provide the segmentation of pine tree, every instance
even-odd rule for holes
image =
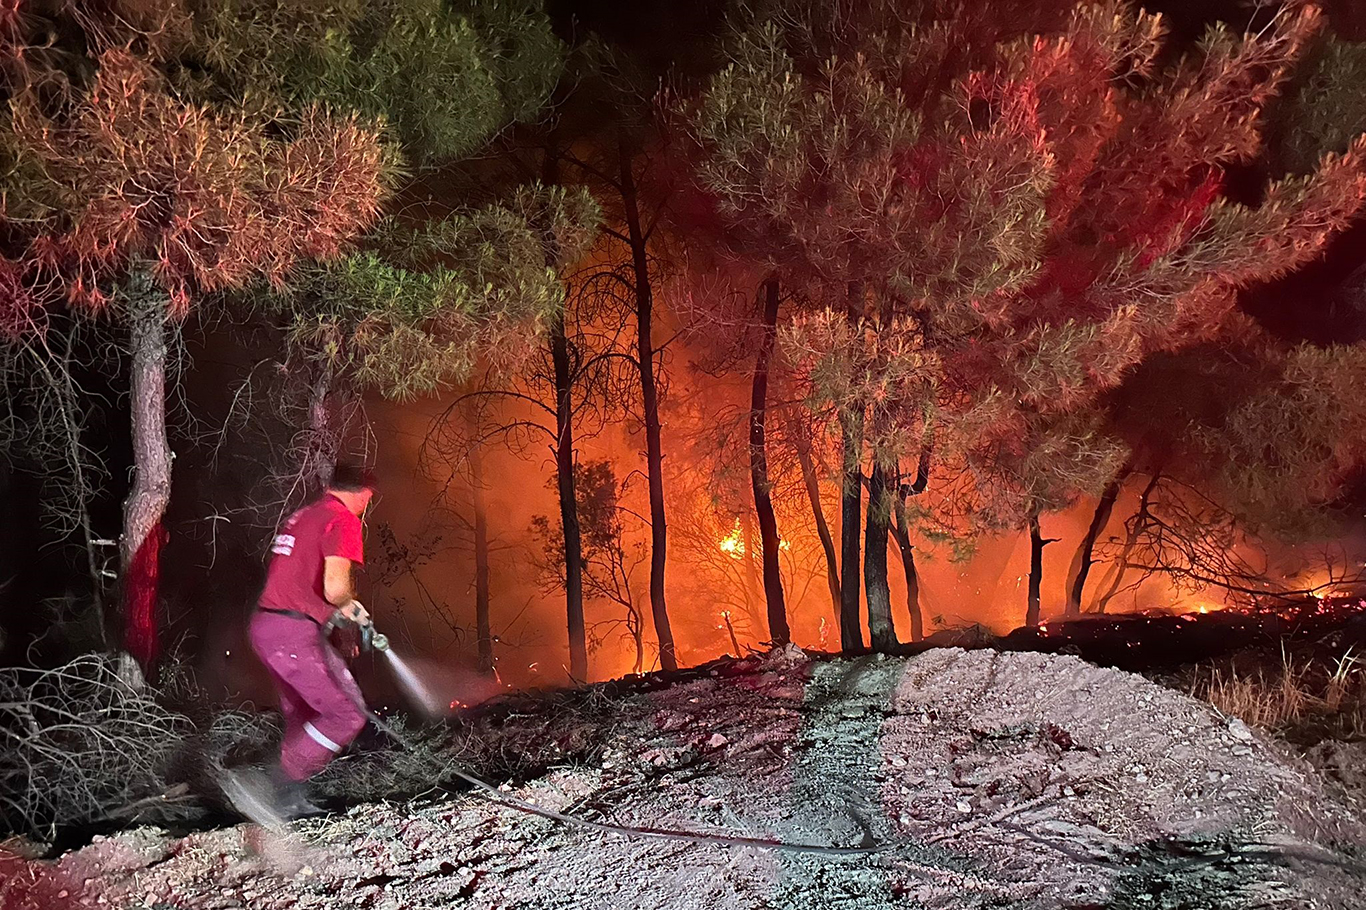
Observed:
[[[0,267],[6,287],[4,323],[14,332],[43,331],[44,313],[57,305],[115,317],[128,328],[134,479],[125,507],[121,543],[127,648],[146,667],[157,658],[159,553],[167,534],[161,520],[170,497],[172,455],[166,431],[167,326],[215,293],[260,281],[281,284],[300,261],[334,259],[374,221],[389,190],[388,159],[375,124],[310,105],[282,115],[230,103],[210,103],[176,87],[169,75],[183,50],[186,18],[174,5],[147,11],[63,9],[51,19],[17,17],[1,29],[9,110],[1,142],[16,166],[6,174],[6,242]],[[89,49],[85,59],[65,44]]]
[[[1239,204],[1223,194],[1224,172],[1262,148],[1262,116],[1320,23],[1314,7],[1286,9],[1264,30],[1243,36],[1216,24],[1194,50],[1168,63],[1161,19],[1116,1],[1088,5],[1038,4],[1008,13],[988,3],[924,4],[911,13],[898,3],[844,4],[808,3],[798,15],[754,16],[739,27],[731,64],[679,107],[697,186],[754,257],[805,285],[815,310],[799,315],[789,339],[811,367],[812,389],[843,412],[850,469],[863,463],[854,428],[870,433],[874,474],[886,474],[932,428],[940,471],[966,470],[974,477],[980,527],[1031,527],[1039,549],[1038,517],[1085,491],[1099,492],[1124,457],[1097,415],[1097,399],[1152,354],[1212,337],[1230,316],[1238,289],[1285,274],[1311,258],[1360,211],[1365,188],[1360,139],[1307,175],[1272,183],[1257,207]],[[915,380],[908,379],[876,348],[917,363]],[[850,523],[846,521],[845,592],[856,575],[848,564]],[[869,575],[881,591],[878,562]]]
[[[1102,609],[1120,587],[1148,574],[1162,575],[1179,590],[1223,589],[1235,602],[1271,602],[1306,596],[1308,592],[1272,575],[1266,555],[1270,546],[1340,539],[1351,516],[1349,493],[1362,468],[1366,426],[1359,390],[1366,381],[1366,349],[1361,344],[1320,346],[1278,340],[1247,319],[1237,319],[1213,343],[1150,359],[1118,391],[1111,417],[1113,432],[1135,441],[1131,463],[1139,503],[1114,539],[1097,548],[1101,557],[1112,560],[1095,591],[1095,606]],[[1341,564],[1328,573],[1340,577],[1361,574]]]
[[[1111,401],[1108,432],[1127,440],[1134,453],[1102,491],[1069,573],[1067,612],[1081,612],[1089,570],[1099,551],[1114,557],[1092,601],[1100,610],[1135,573],[1161,573],[1182,589],[1223,588],[1236,599],[1303,596],[1266,574],[1265,548],[1278,544],[1332,539],[1342,534],[1343,496],[1359,466],[1356,455],[1362,431],[1354,390],[1360,381],[1361,345],[1337,342],[1319,346],[1278,338],[1247,319],[1232,318],[1212,342],[1154,358],[1128,376]],[[1358,89],[1366,60],[1362,46],[1329,33],[1314,43],[1282,101],[1273,107],[1264,166],[1272,173],[1309,174],[1325,153],[1343,154],[1366,127],[1366,109]],[[1132,478],[1138,505],[1108,543],[1101,537],[1124,484]],[[1290,284],[1274,283],[1251,296],[1250,309],[1286,308]]]
[[[405,213],[385,218],[352,255],[296,276],[284,294],[263,300],[264,309],[284,327],[292,356],[308,365],[314,391],[309,413],[332,391],[347,399],[369,389],[399,400],[436,392],[463,383],[480,357],[525,351],[532,336],[553,322],[564,296],[560,273],[594,238],[599,213],[589,197],[528,180],[462,176],[463,162],[486,148],[501,130],[541,118],[564,69],[566,51],[539,4],[386,0],[382,3],[222,0],[204,4],[195,21],[198,46],[218,69],[217,90],[233,97],[261,96],[286,106],[326,104],[382,117],[409,176],[399,190]],[[301,469],[315,483],[325,478],[336,439],[321,439],[321,456]]]

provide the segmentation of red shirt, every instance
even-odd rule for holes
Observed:
[[[325,558],[329,556],[343,557],[355,563],[363,563],[362,523],[338,498],[330,494],[292,514],[275,538],[265,586],[259,604],[268,608],[304,612],[321,624],[327,622],[335,608],[325,597],[323,583]]]

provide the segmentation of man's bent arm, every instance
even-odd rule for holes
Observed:
[[[323,593],[328,602],[340,608],[355,599],[351,560],[338,556],[326,556],[324,566]]]
[[[364,622],[368,617],[362,606],[356,601],[351,560],[337,556],[326,556],[324,564],[323,592],[328,602],[338,607],[344,616],[352,621]]]

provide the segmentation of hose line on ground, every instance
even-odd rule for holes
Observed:
[[[493,802],[529,814],[578,827],[630,838],[660,839],[731,846],[746,846],[778,851],[843,857],[870,855],[887,849],[887,845],[876,843],[866,827],[862,844],[851,847],[795,843],[763,838],[625,825],[581,819],[507,794],[488,782],[457,768],[450,768],[450,773],[475,787]],[[416,752],[413,744],[386,722],[361,705],[367,715],[377,727],[407,751]]]

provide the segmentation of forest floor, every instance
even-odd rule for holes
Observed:
[[[677,908],[1072,908],[1191,910],[1361,908],[1366,887],[1366,791],[1318,770],[1291,747],[1169,686],[1065,655],[944,648],[909,657],[809,660],[795,649],[716,667],[674,684],[594,687],[556,699],[526,698],[470,715],[407,755],[379,749],[340,761],[341,774],[382,766],[391,779],[448,780],[451,763],[487,775],[501,768],[504,795],[596,822],[870,850],[850,856],[622,835],[583,829],[498,805],[479,791],[440,790],[356,806],[273,835],[246,824],[186,833],[144,826],[98,839],[52,863],[0,857],[0,908],[72,907],[219,908]]]

